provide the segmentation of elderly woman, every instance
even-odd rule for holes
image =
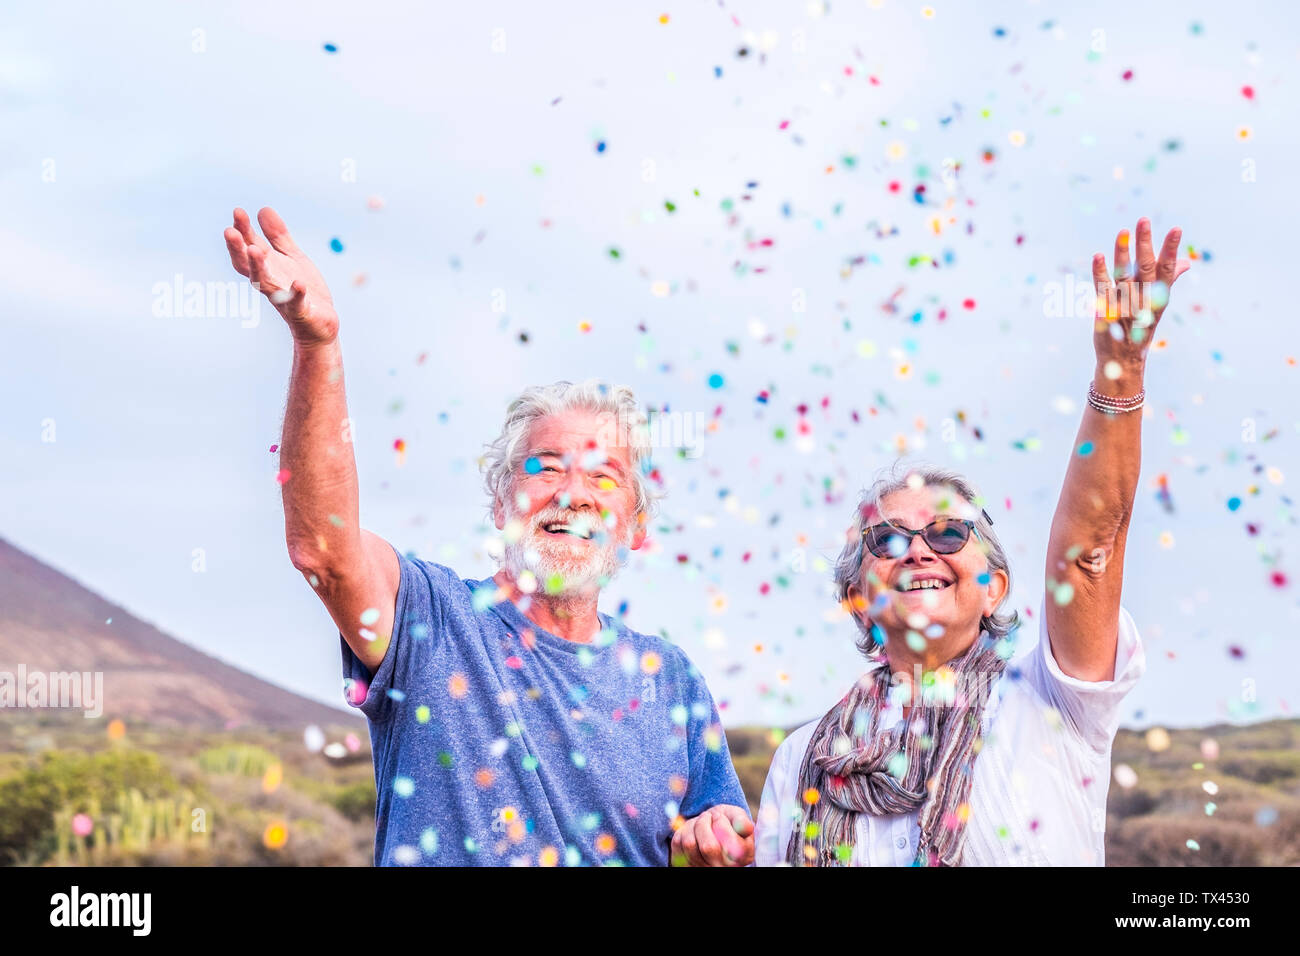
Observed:
[[[1092,260],[1099,306],[1093,336],[1097,365],[1050,533],[1038,647],[1009,666],[1019,616],[1004,609],[1012,588],[1009,564],[975,489],[958,475],[930,467],[882,478],[864,495],[836,569],[838,595],[863,633],[858,645],[872,666],[823,718],[799,728],[777,748],[762,796],[756,835],[757,865],[1101,865],[1104,861],[1104,827],[1111,747],[1123,698],[1144,671],[1145,657],[1134,622],[1120,603],[1125,542],[1139,473],[1145,357],[1171,285],[1189,265],[1177,259],[1180,230],[1168,233],[1158,259],[1153,253],[1150,221],[1138,222],[1136,275],[1129,273],[1129,234],[1122,230],[1115,243],[1113,278],[1101,253]]]

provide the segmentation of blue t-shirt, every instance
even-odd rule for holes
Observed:
[[[533,625],[512,602],[493,603],[495,582],[462,580],[449,568],[398,554],[401,572],[391,643],[373,676],[340,636],[347,699],[368,717],[377,786],[375,865],[668,865],[674,817],[692,818],[715,804],[746,805],[714,703],[703,679],[682,651],[661,638],[644,635],[601,613],[602,631],[591,644],[573,643]]]

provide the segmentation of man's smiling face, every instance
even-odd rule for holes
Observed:
[[[547,590],[554,590],[555,581],[562,581],[561,591],[591,590],[607,583],[624,559],[626,550],[640,548],[646,533],[636,509],[636,484],[629,449],[618,433],[613,415],[577,409],[537,418],[526,436],[522,465],[513,476],[511,499],[495,503],[494,516],[497,527],[505,530],[511,520],[522,524],[522,533],[506,547],[506,566],[516,580],[525,568],[531,570]]]

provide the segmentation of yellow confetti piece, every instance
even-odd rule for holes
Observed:
[[[120,740],[125,736],[126,730],[124,722],[119,719],[114,719],[108,724],[107,731],[108,740]]]
[[[279,787],[283,780],[283,769],[281,763],[274,763],[267,768],[263,776],[262,783],[262,789],[264,793],[269,794],[275,792]]]
[[[1161,752],[1168,749],[1171,744],[1171,737],[1165,729],[1158,727],[1153,727],[1145,734],[1145,741],[1149,749],[1154,752]]]
[[[468,691],[468,684],[466,678],[462,675],[458,673],[451,675],[448,681],[448,693],[455,699],[461,699],[465,697]]]
[[[267,848],[277,850],[285,846],[288,836],[287,824],[281,821],[275,821],[268,825],[263,836],[263,843]]]

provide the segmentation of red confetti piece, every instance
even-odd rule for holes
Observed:
[[[974,310],[976,303],[973,298],[968,298],[963,300],[963,307],[969,310]]]
[[[1248,99],[1254,99],[1255,93],[1253,86],[1247,85],[1242,87],[1241,92],[1244,97]]]
[[[520,657],[513,655],[506,658],[505,662],[506,666],[516,670],[522,668],[523,662]]]
[[[279,448],[278,444],[271,445],[269,451],[274,454]]]
[[[1286,575],[1280,571],[1276,571],[1271,574],[1270,579],[1274,586],[1279,587],[1284,587],[1288,584]]]
[[[281,485],[285,484],[290,479],[291,475],[290,471],[287,469],[281,469],[276,476],[276,481]]]
[[[1132,70],[1126,70],[1122,75],[1122,79],[1126,81],[1131,81],[1134,75]]]

